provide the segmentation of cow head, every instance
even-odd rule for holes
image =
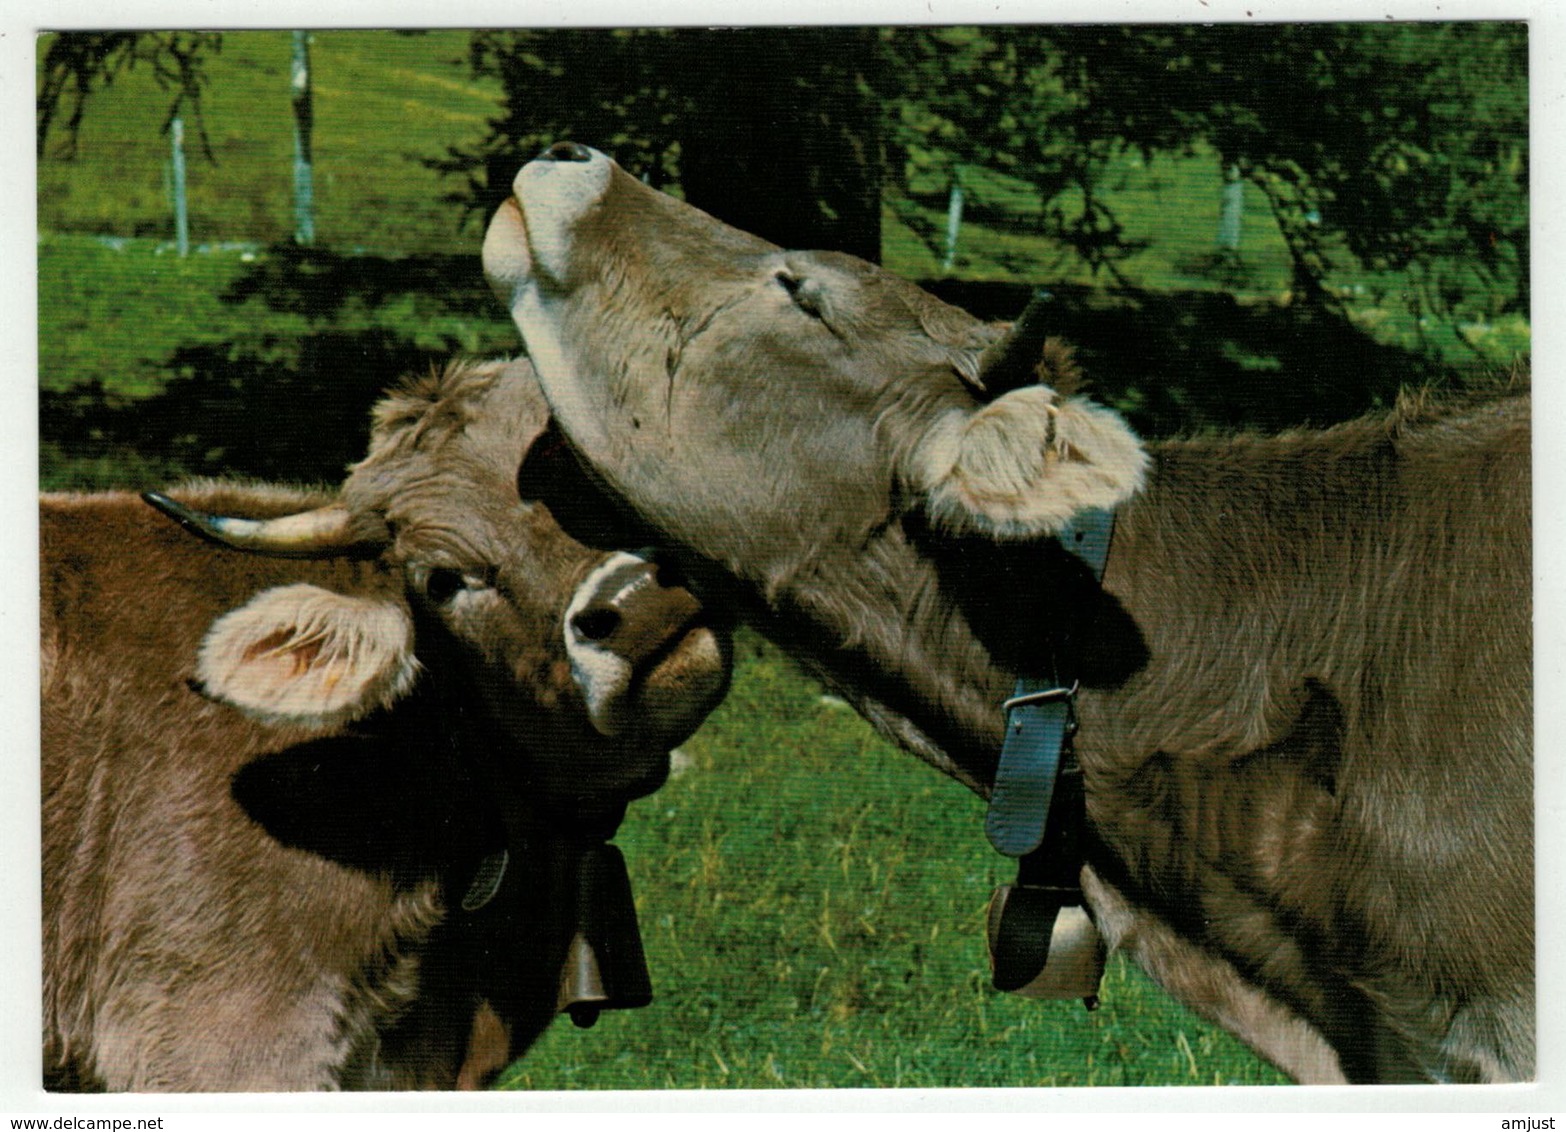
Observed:
[[[547,411],[527,362],[462,364],[409,384],[377,406],[370,455],[352,470],[336,502],[314,511],[262,520],[198,514],[166,500],[159,504],[202,533],[243,550],[299,556],[369,555],[404,582],[383,597],[338,593],[305,583],[269,589],[214,623],[201,650],[197,672],[208,694],[268,720],[330,727],[392,706],[409,694],[426,668],[464,704],[454,726],[473,727],[473,702],[486,735],[527,762],[514,769],[547,805],[633,797],[659,786],[667,769],[667,752],[694,730],[727,688],[728,643],[687,589],[661,580],[658,565],[645,557],[589,549],[565,535],[544,506],[519,500],[515,479],[522,450],[547,425]]]
[[[731,568],[754,573],[760,560],[770,583],[801,570],[806,544],[854,544],[901,511],[920,509],[931,524],[954,534],[1018,540],[1051,533],[1082,509],[1112,507],[1139,489],[1147,460],[1138,440],[1112,411],[1036,382],[1041,343],[1037,318],[1023,318],[1010,330],[981,323],[890,273],[844,254],[784,251],[643,185],[596,150],[561,142],[524,167],[486,234],[483,256],[487,278],[514,315],[561,427],[603,481],[661,531]]]

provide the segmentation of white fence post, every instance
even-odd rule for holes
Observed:
[[[182,257],[189,255],[189,236],[186,188],[186,171],[183,138],[183,121],[177,115],[170,122],[172,181],[176,243],[178,254]]]
[[[311,140],[313,112],[309,62],[308,32],[296,30],[293,34],[291,85],[295,129],[294,184],[294,241],[301,246],[313,245],[314,240],[313,205],[313,182]]]
[[[1244,182],[1237,165],[1231,163],[1225,168],[1217,242],[1220,252],[1236,257],[1240,251],[1244,201]]]
[[[941,266],[943,271],[950,271],[954,266],[964,206],[964,193],[961,181],[961,166],[954,166],[947,215],[945,251]]]

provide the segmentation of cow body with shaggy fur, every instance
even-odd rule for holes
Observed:
[[[1167,989],[1303,1081],[1500,1081],[1533,1074],[1529,408],[1526,396],[1464,410],[1411,409],[1322,431],[1142,445],[1111,411],[1038,381],[1036,327],[988,327],[890,274],[848,256],[780,250],[641,185],[597,151],[564,142],[525,167],[485,237],[485,271],[521,330],[557,420],[579,459],[631,521],[649,529],[897,742],[987,796],[1000,754],[1006,699],[1019,676],[1077,675],[1089,842],[1081,883],[1098,932],[1133,955]],[[1115,508],[1114,548],[1101,586],[1053,537],[1074,515]]]
[[[411,385],[379,406],[371,455],[334,495],[248,485],[203,484],[174,492],[181,503],[246,531],[249,518],[298,525],[297,515],[337,514],[358,530],[335,552],[305,561],[258,556],[194,537],[131,495],[44,496],[41,503],[43,709],[44,1061],[48,1087],[149,1091],[478,1087],[529,1044],[555,1015],[563,965],[579,916],[575,862],[597,834],[573,827],[575,812],[594,820],[662,782],[669,752],[722,695],[725,649],[686,592],[660,585],[647,565],[585,548],[516,496],[517,434],[540,431],[548,417],[526,363],[463,366]],[[624,649],[611,631],[573,642],[567,607],[619,618],[641,635]],[[596,677],[572,676],[582,649],[601,655]]]

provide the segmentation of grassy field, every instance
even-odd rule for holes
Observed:
[[[343,250],[362,248],[400,252],[449,251],[462,215],[440,199],[458,186],[421,164],[444,155],[446,147],[476,141],[498,107],[499,87],[472,79],[465,61],[467,34],[456,30],[411,34],[354,31],[319,31],[312,34],[316,224],[320,240]],[[291,236],[293,129],[289,81],[291,34],[285,31],[228,32],[210,67],[212,80],[203,98],[213,161],[201,153],[194,120],[187,123],[187,158],[191,236],[193,243],[276,242]],[[75,162],[46,157],[39,169],[39,223],[45,230],[171,239],[172,225],[167,168],[170,144],[161,131],[169,99],[144,67],[122,74],[88,111]]]
[[[149,487],[187,473],[238,473],[330,482],[362,450],[368,406],[378,387],[452,353],[510,350],[517,339],[477,276],[480,229],[439,198],[455,189],[421,162],[481,136],[499,93],[467,75],[464,33],[317,32],[314,49],[319,253],[284,249],[289,221],[288,34],[231,33],[213,66],[207,120],[218,164],[190,156],[195,254],[182,260],[170,251],[160,93],[147,74],[127,74],[89,110],[78,162],[45,159],[38,174],[42,487]],[[1012,877],[984,840],[979,800],[887,744],[760,640],[744,636],[732,696],[686,748],[694,767],[633,809],[619,839],[632,872],[657,999],[649,1009],[607,1015],[589,1032],[561,1023],[501,1081],[507,1089],[895,1087],[1275,1083],[1282,1079],[1231,1040],[1172,1004],[1131,967],[1112,961],[1099,1012],[1005,997],[988,988],[981,917],[992,886]],[[1126,266],[1137,284],[1175,313],[1169,334],[1198,340],[1192,296],[1270,313],[1288,275],[1280,241],[1255,202],[1246,224],[1246,273],[1236,304],[1201,267],[1217,221],[1217,172],[1201,158],[1117,169],[1116,200],[1131,233],[1148,247]],[[968,281],[1094,283],[1038,237],[972,223],[965,228],[955,274]],[[928,230],[941,216],[888,207],[883,244],[888,267],[919,279],[939,276],[939,261],[904,219]],[[1399,321],[1393,281],[1348,280],[1356,323],[1394,344],[1416,342],[1425,331]],[[1528,345],[1526,324],[1480,328],[1501,361]],[[1235,371],[1271,381],[1273,361],[1244,356]],[[979,175],[975,201],[1016,189]],[[1151,374],[1177,374],[1185,355],[1157,356]],[[1105,338],[1136,340],[1109,309]],[[1258,383],[1256,403],[1275,398]]]
[[[517,348],[517,334],[479,277],[476,248],[467,256],[452,256],[450,282],[399,276],[399,257],[355,257],[368,271],[384,274],[372,292],[318,276],[343,272],[342,260],[328,253],[314,260],[290,259],[286,248],[224,248],[182,258],[155,241],[43,232],[38,240],[40,389],[55,392],[97,383],[114,399],[128,402],[155,396],[181,375],[169,360],[193,347],[227,346],[231,354],[268,343],[282,355],[278,344],[330,329],[343,333],[387,331],[432,356],[497,353]]]

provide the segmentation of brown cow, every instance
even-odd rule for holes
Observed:
[[[564,535],[544,507],[523,504],[514,483],[522,442],[545,427],[546,410],[527,363],[460,365],[410,384],[378,406],[371,453],[334,497],[263,486],[205,484],[174,492],[209,540],[194,538],[132,495],[45,496],[42,501],[44,1065],[48,1087],[123,1090],[277,1090],[478,1086],[525,1048],[554,1017],[568,950],[604,883],[606,838],[627,801],[661,784],[670,752],[719,700],[727,680],[727,645],[686,589],[664,585],[640,557],[592,551]],[[303,561],[238,553],[214,540],[297,556]]]
[[[1078,754],[1085,776],[1089,845],[1081,880],[1097,930],[1192,1008],[1219,1021],[1302,1081],[1495,1081],[1528,1078],[1534,1069],[1530,622],[1529,402],[1524,396],[1460,412],[1410,409],[1324,431],[1142,445],[1108,409],[1037,383],[1042,338],[1035,315],[1004,335],[876,267],[844,255],[784,251],[639,184],[600,152],[563,142],[523,168],[485,237],[485,272],[519,325],[558,424],[598,482],[697,569],[716,575],[758,625],[817,671],[893,739],[987,795],[998,763],[1006,700],[1019,674],[1038,677],[1050,654],[1080,677]],[[1115,507],[1117,528],[1102,587],[1054,537],[1068,520]]]

